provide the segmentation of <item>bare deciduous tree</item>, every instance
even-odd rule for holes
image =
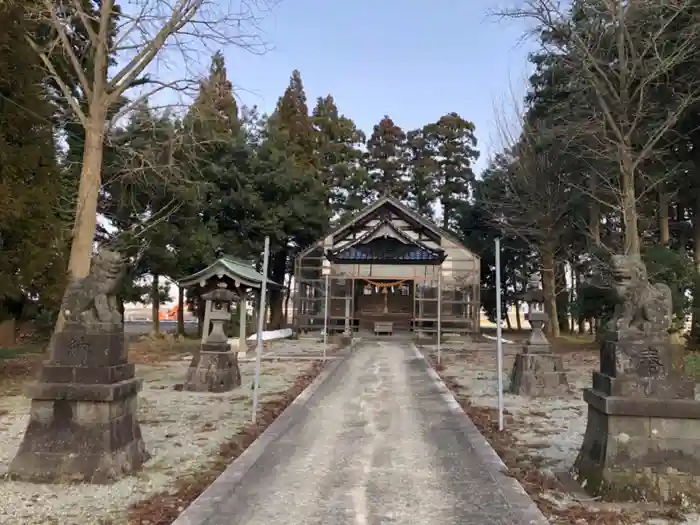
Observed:
[[[558,336],[559,332],[555,278],[556,261],[567,259],[565,235],[571,228],[570,220],[574,205],[573,191],[562,169],[567,154],[562,145],[546,126],[539,127],[537,122],[527,122],[518,130],[507,124],[505,119],[500,119],[499,128],[504,152],[495,157],[485,177],[480,198],[495,223],[507,233],[525,239],[540,256],[546,310],[552,321],[547,325],[551,335]]]
[[[31,16],[48,29],[39,36],[30,34],[27,39],[38,54],[62,100],[85,129],[85,142],[77,196],[71,249],[68,270],[71,278],[80,278],[88,275],[97,222],[98,197],[102,181],[102,169],[105,141],[111,124],[127,113],[135,103],[141,102],[165,90],[184,92],[197,87],[201,76],[196,70],[200,64],[208,66],[213,47],[234,46],[258,53],[264,49],[257,26],[258,18],[272,3],[268,0],[132,0],[121,7],[113,0],[95,2],[80,0],[37,0],[31,9]],[[83,40],[76,45],[75,27],[78,22],[84,32]],[[56,56],[61,56],[61,66],[57,65]],[[130,96],[131,102],[125,104],[125,96]]]
[[[700,11],[693,0],[622,1],[618,0],[578,0],[571,3],[558,0],[522,0],[518,7],[498,12],[499,16],[529,20],[535,23],[534,31],[547,52],[557,56],[568,71],[575,71],[591,105],[589,117],[570,126],[570,131],[587,136],[588,155],[606,160],[616,167],[615,172],[595,179],[601,182],[609,181],[611,193],[618,202],[624,228],[624,248],[626,253],[640,254],[637,205],[640,198],[639,189],[645,192],[654,190],[661,180],[645,180],[643,165],[650,160],[683,114],[700,100],[700,81],[685,64],[693,59],[700,31]],[[596,188],[580,187],[595,199]]]

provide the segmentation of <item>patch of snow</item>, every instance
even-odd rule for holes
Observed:
[[[483,337],[490,340],[497,341],[497,337],[494,337],[486,334],[482,334],[482,338]],[[502,342],[508,344],[515,344],[515,342],[504,338],[501,338]]]
[[[266,331],[263,331],[262,336],[262,340],[264,341],[287,338],[292,336],[292,328],[285,328],[287,329],[282,329]],[[256,341],[258,336],[257,332],[256,334],[253,334],[246,339],[249,341]],[[236,344],[234,339],[229,339],[229,343],[233,345]]]

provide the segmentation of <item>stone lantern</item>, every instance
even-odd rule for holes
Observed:
[[[526,317],[531,327],[531,332],[526,344],[530,352],[535,351],[549,351],[549,343],[543,331],[544,326],[549,319],[544,309],[544,296],[539,275],[536,273],[531,275],[526,288],[526,292],[522,295],[522,299],[528,304],[528,312]]]
[[[231,319],[231,304],[238,299],[238,294],[228,289],[226,283],[218,283],[217,288],[201,296],[206,301],[205,306],[206,315],[213,327],[201,344],[200,350],[194,355],[189,367],[183,390],[194,391],[222,392],[231,390],[241,385],[241,376],[238,364],[237,352],[233,352],[224,331],[224,324]]]
[[[563,366],[562,358],[552,353],[550,344],[542,330],[548,320],[548,316],[543,309],[545,300],[540,278],[538,274],[533,274],[529,279],[525,293],[520,297],[528,303],[528,313],[526,317],[531,326],[531,332],[520,353],[516,357],[511,374],[510,392],[514,394],[532,396],[550,396],[568,390],[568,383]]]

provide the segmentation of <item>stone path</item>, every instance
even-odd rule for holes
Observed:
[[[263,456],[248,472],[237,489],[205,524],[210,525],[413,525],[526,525],[533,522],[522,511],[524,497],[507,484],[500,484],[480,459],[427,371],[425,362],[417,356],[409,343],[368,342],[361,345],[312,396],[303,417],[296,421],[288,431],[268,447]]]

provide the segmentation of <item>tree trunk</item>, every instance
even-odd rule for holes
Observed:
[[[560,328],[560,332],[568,333],[570,331],[569,318],[569,299],[566,280],[566,264],[562,261],[558,261],[555,266],[555,289],[557,306],[558,322]]]
[[[159,281],[159,274],[153,274],[152,278],[151,293],[152,315],[152,334],[160,334],[160,325],[159,312],[160,308]]]
[[[622,215],[624,226],[624,247],[626,255],[640,256],[640,243],[638,227],[638,220],[636,206],[635,177],[635,172],[628,148],[623,154],[621,165]]]
[[[177,334],[184,337],[186,335],[185,330],[184,321],[185,299],[184,287],[178,287],[178,300],[177,323]]]
[[[448,230],[449,221],[451,212],[450,207],[451,206],[447,205],[443,200],[443,210],[442,225],[442,229],[447,230]]]
[[[85,138],[82,168],[79,182],[74,222],[72,232],[70,255],[67,270],[69,282],[89,276],[94,241],[97,224],[97,214],[98,196],[101,185],[101,175],[104,145],[105,111],[91,108],[87,123],[85,127]],[[56,332],[62,331],[64,320],[63,315],[58,315],[55,327]]]
[[[688,243],[687,233],[687,229],[683,227],[680,227],[678,237],[678,249],[681,254],[685,255]],[[686,211],[684,205],[679,203],[675,207],[674,219],[677,225],[684,225],[686,221],[685,215]]]
[[[505,308],[505,311],[503,312],[507,330],[512,330],[512,326],[508,310],[508,308]]]
[[[600,210],[600,204],[597,199],[598,174],[594,172],[589,174],[588,181],[590,196],[589,218],[589,229],[593,245],[597,247],[601,246]]]
[[[700,189],[698,189],[693,212],[693,258],[696,275],[695,282],[695,286],[693,292],[693,304],[691,326],[691,339],[696,342],[700,341]]]
[[[516,300],[514,305],[515,309],[516,323],[516,327],[518,331],[522,330],[521,316],[520,305],[520,301]]]
[[[664,187],[660,187],[658,194],[659,216],[660,241],[662,245],[668,247],[670,243],[669,207],[669,197]]]
[[[556,288],[554,270],[554,261],[553,250],[549,247],[542,250],[542,278],[543,290],[545,301],[545,311],[549,317],[549,321],[546,325],[547,334],[553,337],[560,337],[560,328],[558,318],[556,295]]]
[[[575,295],[574,300],[577,306],[577,310],[580,310],[581,301],[580,297],[581,283],[581,277],[580,268],[577,266],[573,266],[574,286]],[[579,311],[577,316],[578,332],[582,336],[585,332],[585,323],[586,321],[583,315]]]
[[[101,184],[101,176],[104,142],[105,112],[101,110],[94,110],[89,116],[85,131],[85,141],[82,167],[79,184],[68,269],[69,276],[73,279],[85,278],[89,273],[94,240],[96,231],[98,195]]]

